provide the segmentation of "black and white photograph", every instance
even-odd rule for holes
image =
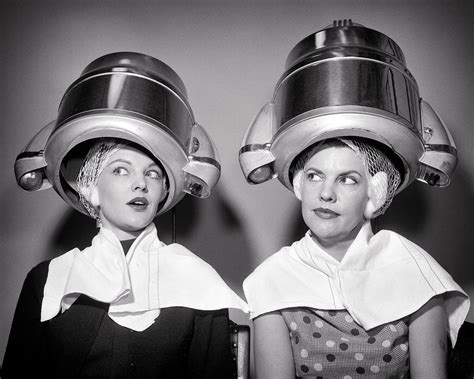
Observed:
[[[253,0],[5,0],[0,3],[2,71],[1,99],[0,262],[0,378],[220,378],[259,379],[328,378],[474,378],[474,279],[473,208],[474,200],[473,59],[473,2],[466,0]]]

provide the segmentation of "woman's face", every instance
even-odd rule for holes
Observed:
[[[131,146],[121,148],[110,156],[106,165],[99,177],[92,198],[92,202],[99,210],[102,225],[115,233],[120,240],[133,238],[139,235],[141,231],[149,225],[156,215],[159,204],[166,197],[166,189],[165,176],[160,167],[149,155]]]
[[[318,151],[305,165],[301,182],[302,215],[306,224],[310,229],[314,237],[325,246],[331,246],[336,243],[352,241],[356,236],[364,222],[364,212],[368,199],[368,180],[366,170],[362,161],[349,147],[330,146]]]

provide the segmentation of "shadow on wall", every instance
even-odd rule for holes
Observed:
[[[238,294],[242,295],[241,284],[243,280],[250,272],[252,263],[250,246],[245,237],[244,232],[234,212],[217,189],[209,199],[203,200],[186,195],[175,208],[176,216],[176,242],[182,244],[211,265]],[[53,234],[52,239],[48,244],[47,255],[43,255],[45,259],[50,259],[75,247],[82,249],[90,245],[91,240],[97,232],[94,220],[72,209],[66,213],[64,218]],[[172,244],[172,211],[168,211],[155,220],[160,240],[168,244]]]
[[[471,206],[473,202],[473,193],[467,178],[466,170],[461,166],[457,170],[451,184],[446,188],[434,188],[422,183],[416,182],[396,196],[386,215],[382,216],[378,222],[379,229],[387,229],[395,231],[418,244],[438,261],[453,277],[465,289],[473,284],[472,269],[474,265],[474,256],[472,252],[472,215]]]

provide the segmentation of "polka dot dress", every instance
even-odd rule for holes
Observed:
[[[289,330],[297,377],[310,377],[319,379],[336,377],[346,379],[367,377],[382,378],[409,378],[408,331],[407,318],[366,331],[354,321],[348,312],[344,310],[332,310],[326,311],[307,308],[293,308],[280,310]]]

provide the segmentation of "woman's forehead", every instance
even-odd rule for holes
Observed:
[[[308,160],[304,168],[310,168],[327,169],[348,171],[349,170],[355,170],[365,174],[365,168],[363,160],[348,146],[323,146]]]
[[[118,160],[123,159],[131,162],[132,163],[145,162],[151,164],[153,163],[159,166],[158,160],[151,154],[144,150],[131,145],[124,145],[119,148],[109,156],[109,163]]]

